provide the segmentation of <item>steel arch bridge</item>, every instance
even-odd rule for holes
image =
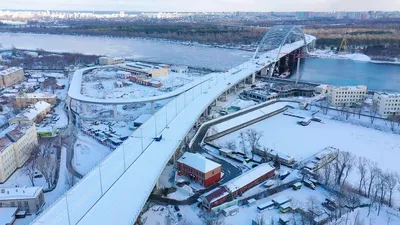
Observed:
[[[258,53],[270,51],[276,52],[276,56],[273,57],[273,60],[278,60],[281,53],[282,48],[285,44],[289,44],[298,41],[304,41],[304,45],[307,52],[307,43],[305,35],[302,28],[300,26],[290,25],[278,25],[270,28],[263,37],[259,43],[254,54],[253,59],[259,57]],[[279,51],[272,51],[277,49]]]

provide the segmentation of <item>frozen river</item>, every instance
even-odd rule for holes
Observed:
[[[0,43],[5,47],[14,46],[17,48],[34,50],[40,48],[48,51],[57,52],[72,52],[88,54],[105,55],[124,57],[131,57],[137,59],[167,63],[172,64],[178,64],[224,70],[238,65],[246,61],[251,58],[253,53],[249,52],[229,49],[214,48],[199,46],[187,46],[182,44],[170,42],[135,39],[123,38],[99,37],[85,36],[59,35],[37,34],[17,33],[0,33]]]
[[[24,49],[35,49],[39,48],[50,51],[57,52],[74,52],[88,54],[105,55],[127,57],[131,57],[137,59],[174,64],[180,64],[198,67],[202,67],[214,69],[225,70],[232,68],[248,60],[252,57],[253,53],[244,51],[198,46],[187,46],[182,44],[170,42],[123,38],[100,37],[84,36],[58,35],[35,34],[19,33],[0,33],[0,44],[6,47],[13,46]],[[374,90],[379,90],[400,91],[400,65],[378,64],[339,59],[311,59],[304,59],[301,64],[300,71],[303,80],[329,84],[344,85],[354,85],[363,84]]]

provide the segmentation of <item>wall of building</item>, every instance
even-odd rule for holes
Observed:
[[[19,198],[3,200],[0,199],[0,207],[18,207],[19,210],[24,210],[29,214],[33,214],[37,213],[44,204],[44,195],[42,190],[41,189],[39,194],[32,198]]]
[[[10,145],[3,151],[0,154],[0,163],[1,161],[0,170],[0,183],[5,182],[12,174],[16,169],[22,167],[29,158],[31,152],[38,144],[36,129],[35,125],[33,123],[25,132],[23,136],[18,140]]]
[[[4,75],[0,75],[0,79],[3,81],[0,84],[0,86],[10,86],[15,84],[19,82],[24,80],[24,71],[21,67],[20,69],[17,69],[14,71]]]
[[[42,98],[26,97],[22,96],[20,97],[16,97],[12,102],[14,108],[19,109],[27,107],[40,101],[44,101],[48,103],[53,105],[57,104],[57,96],[54,96],[46,98]]]
[[[221,176],[221,167],[219,167],[213,170],[208,171],[206,174],[191,167],[185,164],[178,162],[177,161],[178,175],[188,177],[194,181],[195,181],[201,184],[206,187],[211,185],[216,182],[220,180]]]
[[[378,110],[378,114],[382,115],[383,116],[396,115],[400,115],[400,93],[395,93],[391,94],[385,93],[375,93],[373,99],[373,101],[377,104]]]
[[[342,87],[329,87],[328,90],[328,96],[327,94],[328,99],[333,106],[349,106],[354,103],[358,103],[363,102],[367,93],[367,87],[362,85],[358,85],[360,86]]]
[[[14,145],[10,145],[0,153],[0,183],[4,183],[12,174],[17,168],[17,163],[15,159],[15,152],[13,146]]]

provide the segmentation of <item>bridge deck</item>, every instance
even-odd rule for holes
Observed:
[[[268,65],[270,60],[265,57],[277,53],[273,51],[263,54],[258,60],[252,60],[219,75],[213,74],[209,79],[178,96],[161,109],[126,141],[80,181],[59,200],[35,220],[32,224],[61,225],[79,224],[84,225],[95,224],[99,225],[116,224],[133,224],[139,214],[164,167],[183,139],[205,109],[219,96],[225,91],[255,72]],[[282,52],[290,52],[304,45],[300,41],[283,46]],[[156,142],[151,139],[157,135],[162,134],[163,138],[162,142]],[[311,42],[314,38],[310,36],[306,42]]]

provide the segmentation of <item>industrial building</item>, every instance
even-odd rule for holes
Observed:
[[[39,123],[44,119],[48,112],[50,112],[51,108],[51,104],[48,103],[43,101],[40,101],[30,106],[25,109],[20,113],[13,118],[9,120],[9,125],[11,125],[15,123],[26,122]]]
[[[380,92],[376,92],[373,97],[373,101],[377,104],[378,113],[382,116],[396,115],[400,115],[400,93],[394,93]]]
[[[188,177],[192,180],[201,184],[206,187],[207,187],[217,182],[221,179],[221,165],[210,160],[199,154],[190,153],[186,151],[178,161],[177,160],[178,175]]]
[[[139,62],[130,62],[119,66],[119,69],[132,73],[134,75],[145,75],[152,78],[157,77],[161,77],[168,76],[168,72],[169,72],[168,68],[150,64]]]
[[[0,183],[5,182],[12,173],[18,168],[22,167],[29,157],[32,150],[38,143],[36,129],[35,124],[31,123],[23,123],[19,124],[15,124],[7,128],[7,129],[0,133]]]
[[[19,211],[24,211],[28,214],[35,214],[39,212],[45,203],[43,191],[43,187],[39,186],[37,187],[26,187],[6,188],[2,188],[0,192],[0,208],[17,207]]]
[[[57,102],[57,96],[53,94],[46,92],[42,92],[40,93],[23,93],[19,94],[13,99],[12,103],[14,108],[19,109],[27,107],[40,101],[43,101],[48,103],[54,106]]]
[[[113,65],[120,64],[125,62],[125,59],[117,57],[110,57],[104,56],[106,57],[99,57],[99,64],[102,65]]]
[[[331,86],[328,87],[327,97],[329,101],[332,106],[351,106],[352,104],[365,102],[364,101],[367,93],[367,86],[361,85],[357,85],[359,86],[343,86],[339,87]]]
[[[19,82],[24,80],[24,72],[23,68],[19,67],[12,67],[5,70],[0,71],[0,87],[5,86],[10,86],[15,84]]]
[[[223,185],[201,196],[202,203],[205,208],[210,209],[233,199],[237,196],[242,194],[253,187],[270,178],[275,174],[275,168],[267,164],[262,164],[244,173]]]

